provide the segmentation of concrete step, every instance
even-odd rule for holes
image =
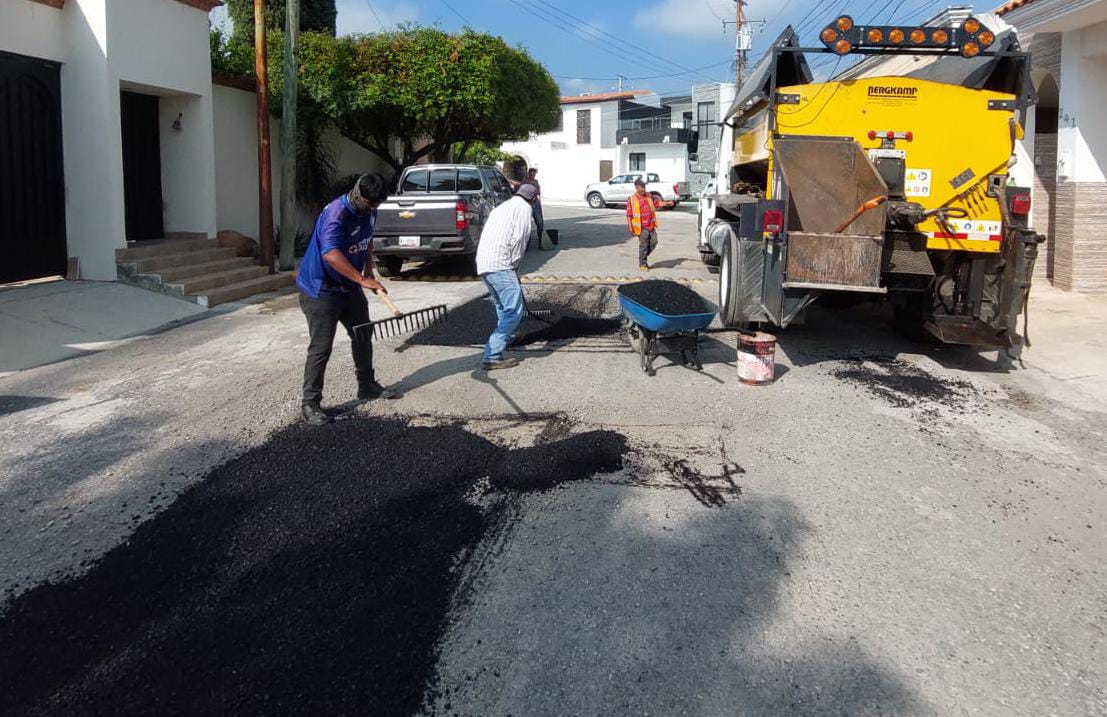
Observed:
[[[205,291],[238,283],[268,275],[268,268],[254,264],[239,267],[226,271],[207,273],[187,277],[174,281],[166,281],[165,285],[173,293],[183,296],[200,294]]]
[[[237,257],[210,262],[180,266],[174,268],[162,269],[144,273],[143,275],[157,278],[166,283],[178,283],[189,278],[212,274],[225,272],[248,267],[258,267],[257,260],[247,257]]]
[[[157,273],[157,270],[170,269],[203,264],[236,257],[236,249],[228,248],[213,248],[190,251],[173,254],[159,255],[122,263],[131,265],[132,270],[136,273]]]
[[[175,239],[165,239],[137,242],[129,242],[127,248],[116,250],[116,263],[133,262],[142,259],[158,256],[173,255],[192,251],[218,248],[218,239],[201,237],[199,238]]]
[[[187,297],[202,306],[209,308],[225,303],[242,299],[257,294],[275,291],[292,285],[294,281],[292,274],[274,274],[231,284],[213,289],[200,294]]]

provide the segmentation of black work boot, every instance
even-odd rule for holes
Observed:
[[[503,358],[482,362],[482,369],[486,371],[509,369],[513,368],[519,365],[520,363],[519,359],[512,357],[508,358]]]
[[[375,380],[370,383],[359,385],[358,396],[358,400],[366,401],[370,400],[381,399],[391,400],[400,398],[402,395],[399,391],[385,387]]]
[[[332,422],[332,418],[323,411],[318,403],[303,403],[301,412],[303,420],[310,425],[315,426],[320,426]]]

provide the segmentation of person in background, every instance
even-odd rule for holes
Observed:
[[[521,184],[513,197],[497,207],[490,213],[483,229],[476,259],[478,273],[486,285],[495,304],[498,322],[486,345],[482,360],[482,368],[487,371],[513,368],[520,363],[516,358],[504,358],[503,354],[524,314],[524,301],[517,272],[534,224],[533,205],[538,196],[536,188],[529,184]]]
[[[532,205],[534,219],[537,230],[539,245],[541,245],[542,237],[544,230],[544,219],[541,201],[541,188],[539,183],[536,178],[538,170],[532,167],[528,171],[527,178],[520,184],[533,186],[537,192],[537,196]]]
[[[639,271],[649,271],[648,257],[656,247],[658,226],[657,213],[661,207],[674,207],[674,202],[656,201],[646,192],[646,183],[641,177],[635,180],[635,191],[628,200],[626,213],[628,225],[631,234],[639,240]]]
[[[320,214],[297,275],[297,285],[301,292],[300,305],[308,323],[309,339],[304,374],[302,401],[302,418],[311,425],[322,425],[332,420],[321,408],[325,370],[331,354],[338,324],[342,324],[350,336],[358,386],[358,400],[398,398],[400,394],[377,383],[373,367],[373,353],[370,331],[354,332],[354,327],[370,322],[367,299],[363,290],[388,293],[385,287],[374,278],[371,257],[372,238],[378,207],[388,194],[386,181],[378,175],[362,175],[350,192],[329,203]]]

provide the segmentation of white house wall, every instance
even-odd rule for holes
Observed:
[[[1058,132],[1058,180],[1063,181],[1086,182],[1107,182],[1107,123],[1103,119],[1107,114],[1107,49],[1099,43],[1107,33],[1107,22],[1084,29],[1064,32],[1062,42],[1062,82],[1060,86],[1060,124]]]
[[[533,136],[529,141],[504,143],[501,148],[504,152],[522,157],[529,167],[537,167],[544,199],[560,201],[583,201],[586,185],[600,181],[600,163],[605,160],[612,162],[613,170],[617,168],[616,145],[615,141],[618,125],[618,101],[562,105],[563,130]],[[591,144],[578,144],[576,132],[578,111],[589,111],[591,123]]]
[[[632,171],[630,167],[630,153],[646,153],[646,172],[657,173],[663,182],[671,183],[688,181],[687,145],[679,143],[659,143],[657,144],[632,144],[620,145],[618,152],[619,156],[616,168],[616,173],[624,173]]]
[[[114,248],[124,245],[123,191],[118,88],[112,85],[105,50],[108,35],[106,0],[69,0],[63,9],[66,44],[61,74],[63,144],[68,254],[78,258],[82,278],[94,280],[115,280]]]
[[[65,60],[66,54],[65,25],[63,19],[63,11],[27,0],[0,0],[0,49],[17,54],[60,62]]]
[[[256,111],[255,93],[216,85],[214,89],[214,145],[216,189],[215,204],[217,230],[231,229],[256,238],[258,234],[258,185]],[[335,154],[337,176],[377,172],[389,177],[393,171],[376,156],[335,132],[331,132],[325,137]],[[282,140],[279,120],[274,117],[270,121],[274,226],[280,226],[281,154]],[[300,211],[299,229],[310,233],[315,219],[311,213]]]

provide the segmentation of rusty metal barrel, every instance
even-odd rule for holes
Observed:
[[[738,333],[737,358],[737,365],[739,380],[743,383],[750,385],[767,385],[773,383],[775,376],[775,339],[773,335],[762,332],[747,332],[743,331]]]

